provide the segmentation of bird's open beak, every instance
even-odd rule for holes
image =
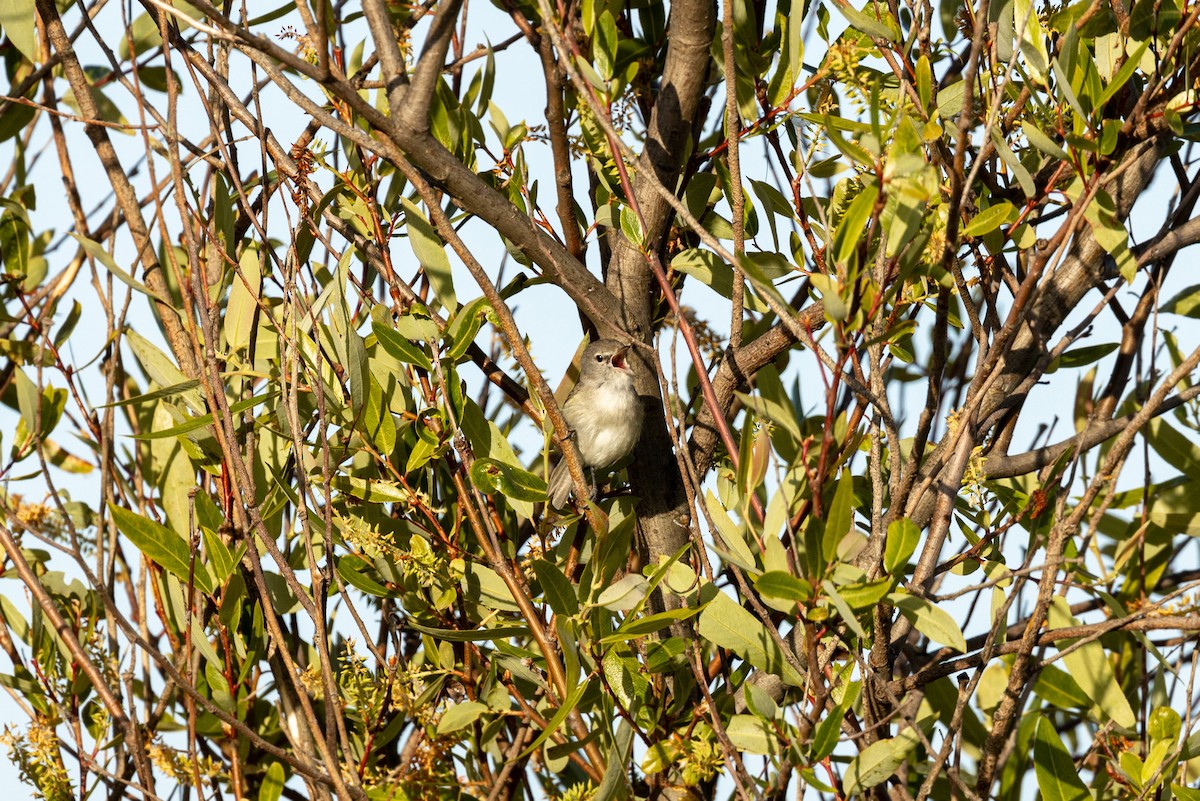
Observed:
[[[628,369],[627,354],[629,350],[629,346],[625,346],[612,355],[611,364],[616,368],[625,370]]]

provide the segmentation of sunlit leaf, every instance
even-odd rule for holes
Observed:
[[[472,724],[484,713],[488,710],[487,705],[476,701],[464,701],[448,708],[437,723],[437,734],[441,736],[455,732]]]
[[[171,305],[169,300],[155,293],[125,270],[117,265],[116,261],[104,249],[101,245],[76,233],[69,233],[92,258],[99,262],[116,278],[129,287],[151,298],[167,305]]]
[[[1134,728],[1137,719],[1119,683],[1104,648],[1099,641],[1093,640],[1073,649],[1063,657],[1063,663],[1073,679],[1105,715],[1109,719],[1118,726],[1125,728]],[[1048,620],[1053,629],[1076,625],[1077,621],[1071,615],[1064,599],[1056,595],[1048,611]],[[1066,649],[1076,642],[1076,638],[1067,638],[1056,643],[1061,649]]]
[[[920,530],[909,518],[902,518],[889,524],[888,528],[884,559],[885,570],[891,575],[904,568],[913,554],[920,539]]]
[[[119,530],[148,558],[177,577],[186,585],[191,575],[197,588],[206,594],[213,594],[212,582],[205,564],[184,539],[170,529],[129,510],[110,504],[109,510]]]
[[[1061,739],[1048,719],[1039,716],[1035,732],[1033,752],[1034,767],[1041,796],[1048,801],[1084,801],[1091,797]]]
[[[967,651],[966,642],[960,627],[949,612],[925,599],[905,593],[893,593],[888,600],[907,618],[913,623],[917,630],[933,641],[964,653]]]
[[[271,762],[264,775],[257,797],[258,801],[280,801],[286,777],[284,769],[279,762]]]
[[[762,623],[749,612],[723,594],[718,594],[699,617],[698,631],[701,636],[734,652],[754,666],[780,676],[786,683],[799,687],[804,686],[805,678],[787,662],[777,644],[770,636]]]
[[[438,298],[449,314],[457,312],[458,303],[455,293],[449,258],[445,252],[445,246],[428,220],[412,202],[406,198],[400,198],[405,212],[406,228],[412,248]]]
[[[868,746],[859,753],[845,770],[844,787],[847,798],[861,789],[866,789],[876,786],[892,776],[914,750],[919,743],[917,736],[911,729],[904,729],[896,737],[882,739]]]
[[[234,272],[225,319],[225,331],[229,346],[235,350],[248,347],[261,293],[262,277],[262,256],[256,248],[246,248],[240,260],[238,269]]]

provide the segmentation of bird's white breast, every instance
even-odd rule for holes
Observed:
[[[636,444],[641,428],[642,407],[631,380],[623,375],[588,395],[589,414],[579,414],[577,409],[571,409],[577,413],[569,416],[569,422],[576,432],[576,442],[585,463],[592,467],[607,468],[625,458]]]

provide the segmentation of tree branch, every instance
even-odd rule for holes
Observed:
[[[363,9],[379,59],[381,77],[387,94],[389,109],[395,110],[402,107],[408,84],[404,59],[401,53],[385,0],[364,0]]]
[[[990,456],[985,460],[984,473],[988,479],[1009,478],[1027,474],[1053,463],[1069,451],[1086,451],[1122,432],[1134,422],[1138,414],[1130,414],[1122,417],[1090,425],[1082,432],[1058,443],[1015,455]],[[1151,417],[1158,417],[1200,396],[1200,384],[1184,390],[1174,397],[1164,401]]]
[[[981,423],[993,417],[998,411],[1023,401],[1025,393],[1016,393],[1016,389],[1030,377],[1046,348],[1046,341],[1087,293],[1101,281],[1105,252],[1089,229],[1077,233],[1066,258],[1031,294],[1026,311],[1011,322],[1017,328],[1006,345],[997,345],[986,369],[991,378],[983,396],[978,399],[974,419]],[[1118,219],[1125,219],[1139,196],[1153,177],[1162,153],[1169,141],[1166,136],[1154,136],[1134,145],[1125,159],[1116,168],[1115,186],[1108,190],[1116,203]],[[930,486],[938,482],[948,456],[947,448],[956,438],[947,436],[926,460],[917,484]],[[936,493],[926,491],[918,498],[908,498],[909,516],[920,527],[926,527],[933,518]]]
[[[1200,631],[1200,614],[1147,617],[1143,614],[1089,624],[1085,624],[1046,631],[1036,637],[1035,646],[1054,646],[1062,640],[1096,636],[1116,631]],[[889,687],[898,695],[925,686],[936,680],[960,671],[980,666],[983,662],[983,653],[974,653],[936,664],[909,676],[891,681]],[[1019,639],[1003,643],[991,651],[992,658],[1019,652],[1022,648]]]
[[[122,166],[105,127],[90,121],[101,117],[87,78],[70,41],[53,0],[37,0],[36,6],[50,42],[61,58],[63,70],[84,119],[86,133],[100,159],[137,250],[137,260],[143,265],[143,280],[158,298],[169,298],[170,294],[134,189]],[[178,360],[181,369],[187,376],[195,376],[198,370],[187,334],[175,310],[168,302],[156,299],[153,304],[170,348]]]
[[[404,126],[414,132],[424,133],[429,130],[431,105],[455,29],[455,22],[462,0],[445,0],[439,7],[425,41],[424,49],[415,68],[413,78],[400,107],[391,107],[390,112],[394,117],[398,117]]]

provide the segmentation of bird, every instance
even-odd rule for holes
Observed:
[[[575,440],[584,468],[590,472],[593,484],[596,470],[606,471],[616,466],[632,452],[641,436],[643,412],[628,361],[629,346],[610,339],[601,339],[587,345],[582,356],[579,379],[562,407],[562,412]],[[550,506],[555,509],[564,509],[573,484],[565,458],[554,469],[549,480],[547,493]]]

